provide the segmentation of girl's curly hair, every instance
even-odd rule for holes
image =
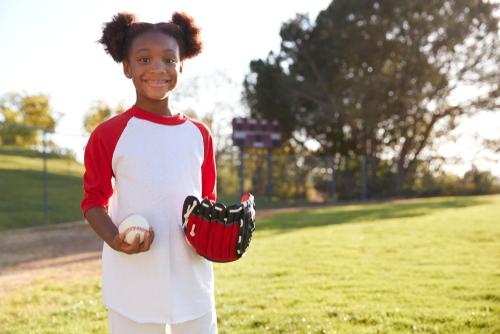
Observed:
[[[115,15],[110,22],[103,24],[103,33],[101,38],[98,42],[104,45],[106,53],[107,51],[116,62],[121,62],[128,57],[128,50],[134,38],[148,31],[160,31],[175,38],[179,46],[181,60],[188,59],[196,56],[202,51],[203,45],[200,34],[200,29],[195,23],[193,18],[185,13],[174,12],[170,22],[162,22],[154,24],[145,22],[139,22],[134,14],[123,12]]]

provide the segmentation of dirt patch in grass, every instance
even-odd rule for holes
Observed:
[[[77,222],[40,227],[3,231],[0,235],[0,295],[13,289],[28,285],[41,280],[66,280],[80,277],[100,274],[100,257],[102,242],[85,222]]]

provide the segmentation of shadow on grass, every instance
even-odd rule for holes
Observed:
[[[278,199],[274,198],[271,202],[266,196],[255,196],[255,202],[258,210],[265,209],[287,208],[310,207],[312,208],[317,207],[321,207],[325,205],[320,202],[312,202],[305,199],[295,200]],[[241,201],[241,197],[233,195],[226,195],[220,192],[217,196],[217,201],[226,204],[226,205],[238,203]]]
[[[491,201],[487,198],[481,197],[457,197],[453,198],[443,198],[421,199],[413,201],[401,203],[394,202],[382,204],[368,204],[352,206],[335,206],[318,209],[310,209],[287,213],[279,213],[260,219],[257,223],[258,231],[273,230],[282,232],[307,227],[314,227],[327,225],[351,223],[356,222],[366,222],[400,218],[408,218],[427,215],[432,213],[437,210],[452,209],[463,208],[487,203]]]
[[[42,171],[24,170],[0,169],[0,219],[0,230],[11,228],[34,226],[40,225],[44,223],[43,192],[43,175]],[[48,173],[48,193],[49,223],[58,223],[81,219],[80,203],[82,195],[82,181],[81,177]]]

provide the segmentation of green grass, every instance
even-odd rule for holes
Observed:
[[[268,333],[500,333],[500,196],[491,196],[427,199],[372,205],[357,205],[307,210],[291,214],[279,214],[261,219],[248,253],[243,260],[230,264],[216,264],[216,297],[220,334]],[[12,292],[0,300],[0,333],[102,333],[106,327],[106,314],[100,300],[100,279],[97,275],[78,282],[39,282],[28,288]]]
[[[1,147],[0,152],[0,202],[0,230],[9,228],[42,225],[44,221],[43,194],[43,160],[40,153],[34,151],[8,147]],[[48,177],[48,213],[49,223],[61,223],[81,219],[80,203],[82,195],[82,184],[83,166],[68,158],[50,155],[47,163]]]

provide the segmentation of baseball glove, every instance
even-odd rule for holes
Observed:
[[[229,262],[234,261],[242,257],[245,253],[251,240],[253,231],[255,230],[255,206],[253,194],[248,193],[243,196],[240,204],[232,205],[227,207],[221,203],[214,203],[207,199],[199,200],[194,196],[188,196],[185,200],[182,212],[183,229],[188,243],[195,249],[198,254],[213,262]]]

